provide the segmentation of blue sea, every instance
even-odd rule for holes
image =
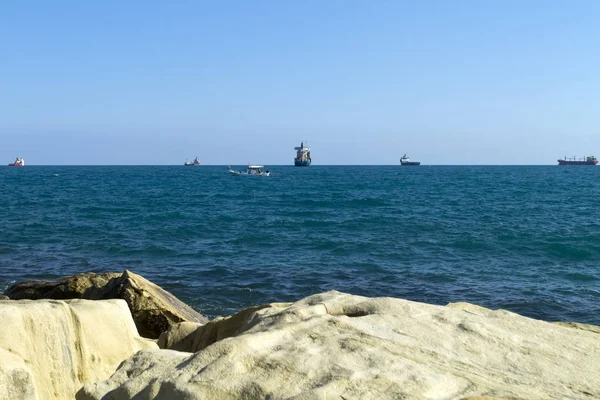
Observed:
[[[534,318],[600,324],[600,167],[518,166],[426,166],[414,167],[388,166],[313,166],[309,168],[270,165],[271,177],[233,177],[224,166],[27,166],[23,168],[0,168],[0,292],[15,282],[28,279],[49,279],[87,271],[104,272],[130,269],[163,287],[208,317],[232,314],[248,306],[275,301],[293,301],[314,293],[333,289],[366,296],[389,296],[436,304],[465,301],[495,309],[502,308]]]

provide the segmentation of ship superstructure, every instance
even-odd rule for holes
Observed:
[[[420,164],[420,162],[416,161],[410,161],[409,156],[408,158],[407,154],[404,154],[402,158],[400,160],[401,165],[404,166],[419,166]]]
[[[196,166],[200,165],[200,160],[197,156],[193,161],[194,162],[191,162],[188,160],[185,161],[184,165],[187,166]]]
[[[11,166],[22,167],[25,165],[24,160],[22,157],[18,156],[14,162],[7,165]]]
[[[296,156],[294,159],[294,165],[297,166],[310,166],[312,159],[311,161],[310,149],[308,146],[304,146],[304,142],[301,142],[301,146],[297,147],[295,147],[296,152],[297,150]]]

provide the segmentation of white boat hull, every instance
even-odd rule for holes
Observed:
[[[251,169],[247,171],[240,171],[234,170],[230,167],[228,167],[228,171],[231,175],[236,176],[270,176],[270,171],[259,171]]]
[[[270,172],[258,173],[253,174],[241,171],[229,171],[230,173],[231,174],[235,176],[270,176]]]

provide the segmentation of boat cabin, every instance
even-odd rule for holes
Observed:
[[[249,165],[248,168],[247,173],[250,175],[262,175],[264,172],[264,166],[256,165]]]

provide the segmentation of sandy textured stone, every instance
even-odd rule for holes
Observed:
[[[558,325],[575,329],[585,330],[590,332],[594,332],[595,333],[600,334],[600,326],[597,326],[586,324],[571,322],[553,322],[553,324],[557,324]]]
[[[93,301],[83,300],[36,300],[0,301],[0,400],[33,399],[43,400],[58,399],[72,399],[83,384],[108,379],[120,363],[141,349],[157,348],[155,342],[139,337],[126,303],[122,300]]]
[[[194,338],[198,329],[205,325],[197,323],[189,322],[182,322],[171,326],[167,331],[161,333],[157,343],[159,348],[175,350],[179,351],[192,352]]]
[[[0,348],[0,399],[5,400],[36,399],[37,395],[34,377],[31,370],[27,366],[24,359],[6,349]]]
[[[185,321],[207,323],[207,319],[167,291],[138,275],[126,270],[124,273],[108,273],[104,274],[86,273],[62,278],[55,281],[29,281],[18,283],[10,287],[5,293],[12,299],[61,299],[80,298],[94,300],[122,298],[127,302],[138,330],[141,336],[155,339],[172,325]]]
[[[188,399],[185,397],[181,397],[158,394],[161,390],[160,384],[153,384],[153,379],[158,375],[170,373],[184,363],[193,354],[170,350],[145,350],[136,354],[124,362],[114,374],[108,380],[84,386],[76,395],[76,399],[96,398],[99,393],[106,393],[106,397],[97,397],[103,400],[155,399]],[[221,399],[221,397],[204,397],[208,399]]]
[[[10,300],[10,298],[8,296],[4,295],[0,295],[0,300]]]
[[[216,342],[193,354],[165,350],[143,351],[128,359],[110,379],[104,382],[86,385],[78,394],[78,400],[103,399],[191,399],[462,399],[600,399],[600,341],[597,333],[535,320],[502,310],[494,311],[462,302],[443,307],[390,298],[367,298],[334,292],[310,296],[291,305],[276,305],[251,312],[235,330],[237,335]]]
[[[159,339],[158,344],[160,348],[189,352],[196,352],[205,348],[211,344],[217,341],[240,334],[251,327],[247,322],[254,312],[267,307],[288,305],[291,303],[283,303],[279,305],[275,303],[272,305],[265,305],[247,308],[232,316],[228,317],[219,317],[203,325],[201,324],[194,325],[187,323],[182,323],[171,327],[168,331],[163,333]]]

